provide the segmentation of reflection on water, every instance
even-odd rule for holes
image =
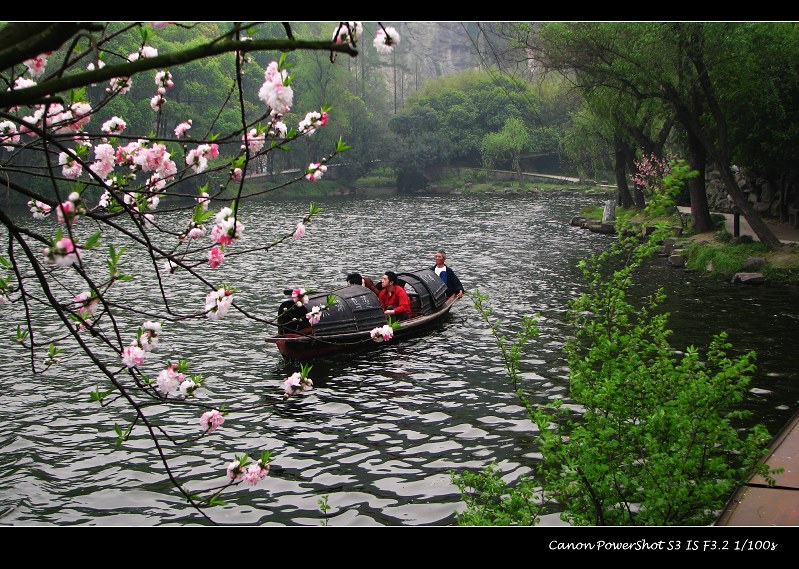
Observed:
[[[193,369],[209,379],[201,401],[226,403],[234,408],[219,432],[185,451],[168,447],[177,475],[205,475],[209,487],[223,478],[208,475],[208,463],[220,473],[236,452],[273,449],[274,466],[266,484],[240,490],[230,504],[209,512],[218,523],[300,525],[320,525],[319,498],[329,496],[329,525],[444,525],[454,523],[454,512],[463,506],[448,472],[497,462],[510,480],[536,466],[535,431],[504,378],[502,362],[490,334],[466,298],[456,305],[446,322],[427,335],[378,349],[316,362],[312,375],[316,388],[302,397],[280,402],[282,380],[299,366],[282,360],[275,347],[261,340],[275,330],[234,313],[221,322],[165,326],[159,353],[164,361],[187,356]],[[525,315],[541,313],[540,336],[530,344],[523,363],[524,388],[535,401],[565,396],[568,373],[560,349],[568,333],[564,320],[568,302],[582,291],[574,263],[606,246],[608,238],[567,226],[570,218],[584,205],[602,200],[566,194],[547,197],[412,197],[360,200],[328,199],[304,238],[260,257],[230,255],[213,276],[214,282],[232,282],[239,290],[236,302],[259,317],[272,319],[285,287],[302,286],[316,290],[341,285],[347,272],[356,271],[375,278],[388,269],[410,270],[431,265],[434,251],[442,247],[467,289],[489,293],[496,314],[512,327]],[[0,485],[0,520],[6,524],[131,524],[204,523],[170,487],[146,437],[139,430],[121,450],[114,447],[113,425],[130,419],[114,407],[102,410],[87,402],[89,392],[102,380],[90,366],[72,357],[42,376],[34,376],[10,341],[0,344],[2,478]],[[799,295],[791,289],[765,287],[748,289],[712,283],[654,261],[642,279],[641,294],[654,282],[666,286],[677,346],[708,343],[712,332],[727,329],[739,350],[757,349],[760,369],[747,404],[774,432],[797,408],[799,356],[784,349],[796,331]],[[307,202],[289,200],[251,204],[243,210],[246,231],[240,247],[269,241],[307,210]],[[178,273],[167,280],[170,302],[187,310],[202,303],[204,290],[185,286]],[[197,410],[155,409],[156,417],[177,421],[186,434],[196,433]],[[124,298],[152,299],[145,278],[127,286]],[[6,306],[1,318],[13,321]]]

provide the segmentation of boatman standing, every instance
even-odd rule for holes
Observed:
[[[431,267],[442,280],[447,288],[447,298],[455,294],[457,298],[461,298],[464,292],[463,286],[454,271],[445,264],[446,254],[444,250],[439,250],[435,255],[435,265]]]

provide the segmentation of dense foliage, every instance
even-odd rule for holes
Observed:
[[[768,475],[767,467],[758,464],[770,437],[761,424],[741,432],[738,420],[747,414],[738,410],[754,370],[754,352],[734,356],[724,333],[718,334],[704,354],[692,346],[678,353],[669,343],[668,315],[658,309],[665,296],[658,290],[641,306],[634,306],[627,297],[637,267],[654,253],[656,240],[663,237],[662,229],[642,243],[635,236],[620,238],[604,253],[580,265],[589,290],[572,303],[570,312],[574,335],[565,346],[570,378],[569,405],[564,401],[540,409],[531,405],[519,384],[519,355],[532,330],[528,323],[517,341],[510,345],[484,307],[485,297],[476,296],[476,305],[493,330],[504,355],[509,377],[538,429],[538,446],[543,458],[535,479],[524,475],[515,487],[507,488],[494,470],[455,476],[469,509],[458,518],[461,523],[476,524],[536,523],[535,513],[550,501],[557,503],[563,519],[574,525],[690,525],[711,523],[732,492],[756,470]],[[685,176],[684,167],[675,167],[670,177]],[[666,179],[663,188],[675,187],[675,180]],[[541,479],[540,490],[532,481]]]
[[[424,175],[431,179],[442,167],[454,165],[477,167],[485,165],[515,168],[523,153],[557,153],[559,149],[559,136],[553,127],[555,121],[561,118],[551,111],[530,83],[487,72],[473,71],[453,75],[429,84],[413,102],[390,120],[389,128],[398,136],[393,160],[400,179],[407,179],[423,184]]]

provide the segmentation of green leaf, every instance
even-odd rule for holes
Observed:
[[[86,100],[86,90],[85,86],[80,88],[70,90],[70,103],[74,103]]]
[[[142,42],[142,44],[146,44],[149,39],[154,32],[148,24],[147,26],[140,26],[139,29],[140,35]]]
[[[227,503],[218,496],[214,495],[209,499],[205,502],[210,506],[223,506],[227,504]]]
[[[20,325],[18,324],[16,332],[16,336],[17,342],[21,343],[25,341],[30,333],[27,330],[25,331],[22,330]]]
[[[90,249],[94,248],[98,244],[101,237],[101,232],[98,231],[89,237],[86,241],[83,246],[84,249]]]
[[[0,263],[4,268],[11,269],[13,266],[11,262],[9,260],[2,256],[0,256]]]
[[[283,52],[280,57],[278,63],[278,69],[281,70],[284,68],[285,63],[288,53],[289,52]]]
[[[337,140],[336,147],[336,152],[343,152],[352,148],[353,147],[345,143],[341,137]]]
[[[214,211],[208,211],[203,208],[202,204],[197,204],[194,209],[192,221],[197,224],[201,224],[209,218],[214,215]]]

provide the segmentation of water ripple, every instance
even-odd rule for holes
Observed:
[[[274,331],[232,312],[226,322],[165,325],[159,352],[163,363],[184,356],[208,381],[198,400],[231,406],[222,430],[186,448],[165,445],[177,477],[197,477],[192,488],[212,487],[224,482],[224,468],[236,452],[270,448],[275,456],[267,484],[239,489],[227,504],[208,511],[216,523],[246,525],[443,525],[455,522],[455,512],[465,508],[448,472],[498,463],[507,481],[534,470],[539,458],[534,428],[512,391],[492,335],[467,299],[459,302],[446,322],[423,337],[353,355],[316,361],[312,374],[316,389],[302,397],[280,402],[283,378],[299,369],[261,339]],[[262,318],[273,318],[284,288],[302,285],[316,290],[341,285],[347,272],[357,271],[376,279],[387,269],[406,270],[431,265],[434,250],[444,248],[467,289],[489,293],[495,312],[509,330],[525,316],[540,313],[540,336],[532,341],[522,363],[521,386],[534,402],[566,398],[569,376],[560,350],[569,333],[565,320],[568,301],[583,292],[575,262],[605,247],[608,238],[567,226],[567,222],[580,208],[599,199],[561,195],[550,197],[403,197],[359,200],[327,199],[319,203],[325,212],[313,220],[305,237],[262,257],[229,256],[214,278],[235,283],[237,303]],[[117,448],[113,426],[131,418],[116,405],[101,409],[88,402],[88,393],[105,380],[71,349],[62,364],[42,375],[32,376],[29,363],[9,341],[0,343],[0,418],[6,427],[0,436],[0,523],[24,525],[165,525],[205,524],[165,480],[165,472],[143,431],[135,430],[129,443]],[[669,300],[677,345],[708,343],[708,322],[729,327],[736,343],[758,350],[761,372],[755,379],[748,405],[771,426],[785,420],[799,400],[799,360],[784,351],[785,339],[794,337],[799,301],[795,292],[712,285],[654,263],[640,288],[643,295],[658,283],[676,292]],[[288,200],[253,203],[243,210],[247,230],[241,246],[269,242],[287,223],[269,224],[301,215],[307,203]],[[154,421],[185,437],[198,435],[198,409],[162,406],[149,409]],[[178,273],[165,280],[174,310],[196,311],[205,293]],[[119,295],[148,302],[148,278],[126,283]],[[328,496],[330,511],[325,517],[318,507],[321,496]],[[119,324],[126,333],[139,323],[122,317]],[[555,514],[545,517],[544,524],[560,524]]]

